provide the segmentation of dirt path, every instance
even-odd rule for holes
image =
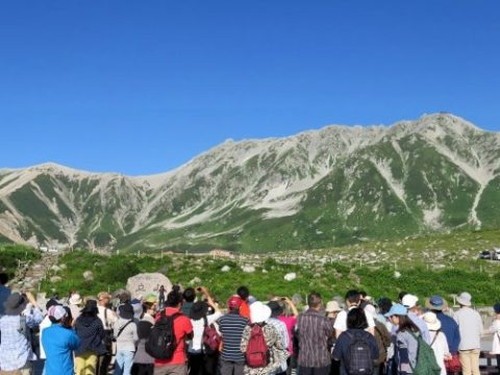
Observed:
[[[31,291],[33,292],[37,292],[40,284],[50,269],[52,267],[57,264],[60,253],[41,253],[41,258],[36,261],[32,261],[21,264],[14,278],[9,283],[14,289]]]

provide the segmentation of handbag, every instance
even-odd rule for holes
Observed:
[[[447,372],[457,372],[461,371],[461,365],[458,354],[452,354],[451,359],[449,359],[445,360],[445,367]]]

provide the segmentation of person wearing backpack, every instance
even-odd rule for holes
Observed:
[[[408,316],[406,307],[400,304],[394,304],[391,308],[389,312],[385,314],[397,328],[396,333],[395,351],[394,355],[395,367],[397,375],[406,375],[410,374],[421,375],[439,375],[441,370],[436,360],[432,349],[422,337],[418,328]]]
[[[429,311],[423,315],[423,319],[427,325],[429,332],[431,341],[430,345],[434,352],[437,362],[441,369],[441,375],[446,375],[447,371],[445,365],[445,359],[451,358],[451,356],[446,336],[441,329],[441,323],[438,319],[435,313]]]
[[[352,308],[347,315],[347,330],[341,333],[337,340],[332,356],[335,360],[340,361],[340,375],[368,375],[375,374],[376,362],[379,356],[379,352],[376,341],[374,336],[365,330],[368,326],[365,312],[360,308]]]
[[[146,349],[151,356],[152,354],[151,350],[147,348],[151,343],[151,338],[154,338],[155,329],[158,328],[160,323],[170,321],[172,325],[166,325],[170,327],[172,332],[167,332],[170,342],[163,342],[167,345],[171,345],[173,350],[169,353],[168,358],[163,358],[156,357],[155,362],[154,375],[187,375],[188,371],[187,363],[186,344],[186,340],[192,339],[193,329],[190,319],[180,311],[183,299],[179,286],[174,285],[171,292],[167,296],[165,303],[166,307],[156,315],[155,321]],[[162,350],[167,348],[158,348]]]
[[[271,308],[258,300],[250,305],[250,324],[246,326],[243,332],[241,342],[241,350],[245,355],[245,364],[243,373],[246,375],[264,375],[275,374],[280,371],[282,363],[286,361],[288,354],[286,348],[280,335],[274,325],[266,323],[271,316]]]
[[[396,328],[394,361],[397,375],[401,375],[412,374],[417,361],[418,343],[412,334],[419,332],[418,328],[407,315],[407,308],[398,303],[393,305],[389,311],[385,315]]]
[[[218,308],[213,302],[211,298],[206,298],[213,303],[202,301],[198,301],[193,304],[190,311],[190,317],[193,328],[193,339],[189,342],[188,353],[189,375],[202,375],[213,374],[215,367],[213,362],[216,361],[218,354],[218,348],[205,347],[204,343],[205,333],[213,328],[215,329],[214,324],[222,315],[221,311]],[[210,305],[214,310],[214,314],[207,315]],[[204,295],[210,297],[203,287]]]

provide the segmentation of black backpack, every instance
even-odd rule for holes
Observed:
[[[165,310],[163,310],[158,321],[156,321],[152,328],[148,339],[145,344],[146,353],[157,359],[167,360],[172,358],[172,357],[177,345],[177,341],[174,332],[174,321],[176,317],[183,314],[178,312],[166,317]]]
[[[365,332],[360,332],[352,333],[345,331],[350,336],[351,340],[348,349],[346,365],[347,373],[350,375],[362,375],[373,374],[374,367],[374,363],[369,343]]]

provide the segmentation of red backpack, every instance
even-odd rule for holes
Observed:
[[[268,346],[265,339],[262,327],[258,324],[252,324],[249,338],[247,348],[245,353],[246,363],[249,367],[255,368],[264,367],[269,364],[270,355]]]
[[[205,354],[212,355],[218,352],[221,344],[222,338],[213,324],[208,325],[206,316],[204,316],[204,329],[203,333],[202,342],[203,350]]]

